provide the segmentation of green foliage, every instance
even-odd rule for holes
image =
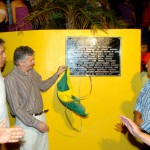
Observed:
[[[31,21],[32,21],[33,24],[35,29],[106,29],[125,28],[126,24],[117,17],[115,13],[110,7],[109,2],[106,0],[34,0],[32,4],[31,3],[33,10],[30,15],[27,19]]]

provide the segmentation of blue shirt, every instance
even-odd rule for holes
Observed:
[[[143,122],[141,125],[141,128],[145,130],[146,132],[150,133],[150,80],[142,87],[144,88],[142,88],[136,103],[134,110],[140,112],[142,114],[142,118]]]

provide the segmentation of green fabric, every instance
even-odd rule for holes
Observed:
[[[69,90],[69,87],[67,83],[67,71],[66,69],[65,73],[59,82],[58,81],[57,87],[58,91],[62,91],[61,92]]]
[[[88,114],[85,113],[85,109],[82,104],[81,104],[79,99],[73,95],[69,95],[70,99],[71,97],[71,101],[69,100],[70,101],[65,101],[61,98],[64,96],[60,97],[59,96],[59,91],[60,91],[62,95],[62,92],[69,91],[70,91],[71,94],[72,92],[71,93],[72,89],[68,86],[67,82],[68,84],[68,79],[70,79],[70,74],[68,75],[67,71],[69,70],[67,69],[62,77],[57,84],[58,96],[58,97],[60,101],[64,106],[78,115],[79,115],[83,117],[87,117]]]

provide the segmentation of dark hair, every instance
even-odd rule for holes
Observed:
[[[0,45],[4,44],[6,42],[4,40],[0,38]]]
[[[17,48],[16,49],[14,53],[14,63],[17,67],[18,63],[19,60],[24,60],[26,56],[32,56],[34,54],[34,50],[28,46],[21,46]]]
[[[148,45],[148,42],[146,40],[142,40],[141,43],[141,45]]]

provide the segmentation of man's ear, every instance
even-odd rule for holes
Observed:
[[[21,66],[25,63],[24,62],[23,60],[19,60],[18,63],[19,66]]]

